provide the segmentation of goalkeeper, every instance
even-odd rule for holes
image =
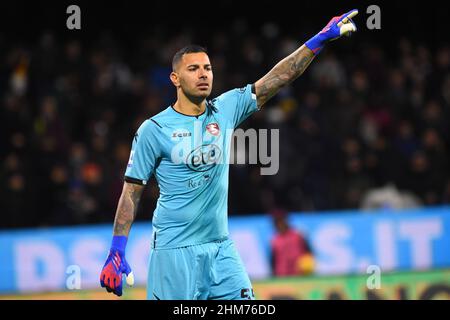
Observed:
[[[328,42],[356,31],[356,27],[351,18],[358,14],[356,9],[331,20],[326,27],[291,54],[282,60],[260,79],[239,89],[233,89],[212,100],[207,100],[212,90],[213,76],[212,67],[205,49],[194,45],[183,48],[174,55],[170,78],[177,91],[177,101],[156,115],[143,122],[133,139],[130,159],[126,169],[123,188],[115,216],[111,249],[100,275],[100,283],[107,291],[122,296],[122,275],[126,274],[126,281],[130,286],[134,282],[132,270],[126,260],[125,250],[131,226],[134,220],[141,195],[149,179],[154,175],[161,191],[152,220],[153,233],[150,253],[147,292],[147,299],[227,299],[255,299],[251,283],[233,242],[229,237],[227,217],[228,177],[228,163],[231,139],[225,133],[234,129],[251,114],[258,110],[282,88],[300,76]]]

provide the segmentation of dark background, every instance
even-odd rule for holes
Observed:
[[[293,211],[316,211],[362,207],[367,192],[390,184],[413,195],[415,205],[436,205],[450,202],[449,155],[449,58],[447,10],[441,2],[428,3],[352,1],[327,2],[311,1],[216,1],[212,2],[148,1],[43,1],[37,2],[3,1],[0,5],[0,108],[2,124],[0,141],[2,222],[0,228],[8,228],[112,222],[133,135],[139,124],[175,100],[175,91],[168,80],[171,57],[180,47],[192,42],[208,47],[215,72],[214,95],[255,81],[262,76],[277,62],[320,30],[333,17],[357,7],[359,15],[354,19],[360,30],[352,37],[334,42],[323,51],[304,75],[270,102],[264,111],[255,115],[243,124],[244,128],[279,128],[281,133],[281,167],[278,176],[260,177],[258,166],[232,167],[230,171],[230,215],[269,212],[278,207]],[[159,192],[153,182],[145,193],[137,219],[150,219]],[[66,8],[73,3],[81,7],[81,30],[68,30]],[[381,7],[381,30],[368,30],[366,8],[373,3]],[[375,129],[375,137],[365,131],[368,127]],[[22,79],[26,79],[26,89],[19,89]]]
[[[379,5],[382,12],[382,31],[371,31],[361,27],[359,33],[364,35],[366,41],[376,39],[388,45],[393,44],[401,36],[407,35],[417,40],[434,46],[444,42],[448,13],[445,6],[440,1],[431,1],[427,3],[399,1],[339,1],[339,3],[314,1],[228,1],[224,0],[191,2],[185,1],[42,1],[38,2],[20,1],[3,1],[0,7],[2,14],[1,24],[3,33],[10,40],[34,41],[44,30],[51,30],[61,37],[73,37],[93,40],[102,32],[106,30],[112,31],[118,38],[132,42],[135,37],[154,32],[159,24],[169,28],[166,32],[171,35],[175,35],[187,29],[194,31],[198,40],[206,42],[211,39],[211,29],[228,29],[232,20],[243,19],[250,25],[252,31],[257,31],[261,25],[267,22],[276,22],[286,33],[301,37],[307,37],[306,31],[316,32],[315,25],[321,25],[327,22],[329,17],[357,8],[360,12],[356,19],[360,24],[367,19],[366,8],[371,4]],[[82,31],[70,31],[66,29],[66,8],[72,4],[79,5],[82,11]]]

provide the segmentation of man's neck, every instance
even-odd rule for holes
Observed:
[[[197,101],[193,101],[184,95],[179,95],[177,100],[173,106],[174,109],[178,112],[186,115],[193,116],[197,116],[205,112],[206,106],[206,99],[204,99]]]

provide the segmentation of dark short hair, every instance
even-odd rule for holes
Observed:
[[[182,58],[183,55],[191,53],[196,53],[203,52],[207,54],[208,53],[206,48],[203,47],[198,45],[193,44],[191,45],[185,46],[185,47],[181,49],[177,52],[175,54],[173,57],[172,64],[172,69],[175,70],[175,67]]]

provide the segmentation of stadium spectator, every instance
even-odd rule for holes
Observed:
[[[290,226],[287,220],[287,213],[283,210],[277,209],[272,212],[273,220],[276,232],[271,240],[272,268],[274,276],[284,276],[305,275],[314,272],[314,257],[309,242],[306,238],[300,231],[296,230]]]

